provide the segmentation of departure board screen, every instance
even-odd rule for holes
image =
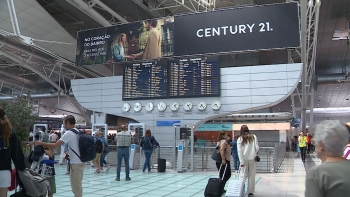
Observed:
[[[169,71],[170,78],[170,82],[169,97],[175,98],[188,97],[197,97],[220,96],[220,69],[217,57],[206,57],[204,58],[197,58],[179,59],[175,61],[171,61]]]
[[[168,98],[168,68],[167,61],[159,61],[157,62],[151,62],[137,63],[126,65],[124,69],[123,90],[123,100],[149,99],[162,98]]]

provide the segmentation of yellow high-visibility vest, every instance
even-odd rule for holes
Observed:
[[[307,145],[307,138],[305,135],[304,137],[300,136],[299,137],[299,147],[306,147]]]

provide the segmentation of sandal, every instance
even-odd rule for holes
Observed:
[[[100,169],[99,168],[94,172],[96,173],[100,173]]]

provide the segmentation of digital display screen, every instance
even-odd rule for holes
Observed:
[[[129,64],[124,67],[123,92],[123,100],[136,100],[151,99],[174,98],[208,97],[213,97],[220,96],[220,68],[217,55],[214,57],[201,57],[181,59],[171,60],[165,60],[150,62]]]
[[[169,96],[173,98],[176,97],[180,98],[189,97],[217,96],[220,96],[220,69],[219,64],[217,58],[198,58],[180,59],[176,61],[171,61],[169,70],[170,78],[170,85]]]
[[[123,100],[149,99],[154,98],[164,98],[168,97],[168,66],[166,61],[160,61],[156,62],[138,63],[126,65],[124,69],[123,90]]]

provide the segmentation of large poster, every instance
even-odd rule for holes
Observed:
[[[293,48],[300,47],[300,27],[298,3],[286,3],[280,4],[247,7],[241,8],[221,10],[210,12],[189,14],[159,19],[153,19],[109,27],[82,31],[78,32],[77,43],[76,62],[76,66],[121,62],[151,60],[167,57],[175,56],[180,57],[189,55],[206,54],[215,54],[236,52],[288,48]]]
[[[77,42],[76,61],[76,66],[110,63],[143,60],[156,59],[173,55],[173,47],[174,43],[173,38],[173,28],[174,16],[162,19],[153,19],[126,24],[103,28],[94,29],[78,32]]]
[[[298,3],[287,3],[283,4],[269,5],[241,8],[202,13],[179,16],[175,16],[174,29],[174,39],[175,43],[174,50],[174,55],[177,56],[214,53],[231,52],[246,51],[266,49],[289,48],[300,47],[300,37]]]

